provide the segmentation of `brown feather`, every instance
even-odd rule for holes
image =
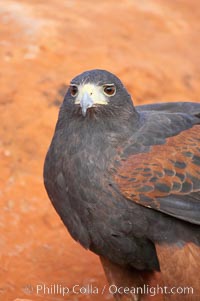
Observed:
[[[160,264],[164,284],[170,288],[174,287],[183,289],[189,286],[190,290],[185,289],[187,293],[185,294],[177,294],[166,297],[166,300],[182,301],[199,301],[200,299],[200,248],[192,243],[189,243],[180,248],[177,246],[166,244],[168,245],[156,245],[156,248]]]
[[[194,160],[195,156],[200,157],[200,126],[194,126],[194,127],[180,133],[179,135],[168,138],[164,145],[153,145],[148,153],[142,153],[131,155],[121,162],[120,166],[117,168],[117,172],[114,176],[115,181],[123,195],[127,198],[146,206],[151,207],[152,204],[159,209],[159,203],[155,198],[168,196],[173,193],[183,195],[191,192],[200,191],[200,185],[196,188],[194,187],[192,179],[197,179],[200,183],[200,167]],[[141,195],[143,195],[151,200],[150,202],[146,202],[141,199]],[[185,182],[189,188],[190,187],[189,191],[184,191],[184,186]]]

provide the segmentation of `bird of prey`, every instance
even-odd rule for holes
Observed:
[[[97,69],[82,73],[72,80],[61,107],[54,135],[45,160],[44,169],[44,183],[50,200],[73,238],[81,244],[84,248],[89,249],[104,258],[110,263],[128,270],[134,270],[138,273],[147,273],[154,278],[156,271],[162,276],[162,283],[172,286],[191,285],[194,290],[193,294],[199,299],[189,299],[189,297],[180,300],[200,300],[200,141],[200,103],[184,102],[156,104],[134,107],[131,97],[122,83],[115,75],[107,71]]]

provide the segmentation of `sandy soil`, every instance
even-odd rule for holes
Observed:
[[[102,289],[106,282],[98,257],[84,249],[72,240],[51,206],[43,186],[42,172],[44,157],[52,136],[60,104],[70,79],[84,70],[96,68],[108,69],[119,76],[133,95],[135,104],[150,102],[188,100],[200,101],[200,45],[199,41],[200,23],[200,5],[198,0],[189,1],[185,0],[156,0],[139,0],[108,1],[102,0],[100,5],[91,0],[48,0],[19,0],[13,1],[7,0],[0,3],[0,101],[0,155],[1,165],[0,182],[1,186],[0,245],[1,249],[0,280],[0,300],[5,301],[33,300],[44,301],[112,300],[111,294],[105,293],[103,297],[99,295],[69,294],[63,298],[60,294],[36,292],[37,285],[44,284],[49,287],[54,284],[64,285],[71,288],[76,284],[83,286],[92,285]]]

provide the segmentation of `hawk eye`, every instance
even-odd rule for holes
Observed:
[[[108,85],[104,85],[103,87],[103,91],[105,95],[109,96],[113,96],[116,92],[116,88],[114,84],[110,84]]]
[[[78,93],[78,87],[75,85],[71,85],[69,89],[70,89],[70,92],[71,96],[75,97]]]

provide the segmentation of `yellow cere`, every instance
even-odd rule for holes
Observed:
[[[89,84],[80,85],[79,87],[79,91],[77,96],[76,97],[75,104],[80,104],[81,99],[82,99],[84,94],[87,93],[90,97],[93,100],[94,104],[100,104],[104,105],[108,104],[108,102],[106,96],[104,95],[103,88],[102,86],[98,86],[93,84],[87,83]]]

